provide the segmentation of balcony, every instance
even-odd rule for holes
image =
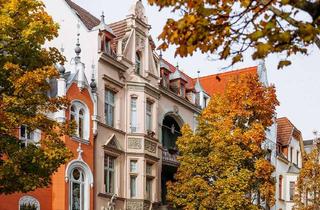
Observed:
[[[164,148],[162,152],[162,162],[164,165],[168,165],[176,167],[180,166],[179,165],[179,163],[177,159],[178,154],[177,150],[175,150]]]

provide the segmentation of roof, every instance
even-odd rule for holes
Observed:
[[[127,23],[125,19],[123,20],[112,23],[108,24],[108,25],[112,30],[115,36],[116,36],[115,40],[117,41],[121,39],[125,36],[127,29],[126,31],[127,27]]]
[[[289,145],[291,138],[294,137],[300,141],[300,140],[302,137],[301,133],[291,122],[288,118],[284,117],[277,119],[277,143],[279,143],[284,146],[287,145]]]
[[[242,75],[245,74],[256,74],[257,72],[257,66],[253,66],[255,67],[250,67],[221,73],[209,75],[207,76],[199,77],[199,80],[206,93],[208,93],[211,97],[213,94],[225,92],[224,91],[228,82],[229,81],[236,76]],[[194,79],[195,83],[197,79]]]
[[[100,20],[86,10],[81,7],[75,3],[70,0],[65,0],[65,2],[69,5],[71,9],[73,9],[85,26],[90,30],[94,28],[95,26],[99,25],[100,21]]]

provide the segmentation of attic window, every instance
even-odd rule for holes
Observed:
[[[185,84],[184,83],[180,83],[180,96],[185,97]]]
[[[142,73],[141,72],[141,56],[139,52],[136,52],[135,61],[136,61],[135,66],[136,64],[135,68],[135,72],[138,74]]]

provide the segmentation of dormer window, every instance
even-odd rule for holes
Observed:
[[[184,83],[180,83],[180,96],[185,97],[185,84]]]
[[[141,56],[139,52],[136,52],[135,61],[136,61],[135,66],[135,72],[138,74],[142,73],[141,72]]]
[[[86,107],[80,102],[76,101],[77,102],[73,102],[71,107],[70,110],[70,120],[74,120],[76,123],[77,127],[75,133],[75,137],[77,137],[81,139],[88,140],[89,138],[89,114]]]
[[[109,39],[107,37],[105,40],[105,49],[104,49],[107,54],[110,54],[111,50],[111,44]]]

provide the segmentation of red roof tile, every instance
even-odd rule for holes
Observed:
[[[86,10],[81,7],[75,3],[70,0],[65,0],[68,5],[69,5],[71,9],[73,9],[85,26],[90,30],[96,26],[99,25],[100,21],[100,20]]]
[[[291,122],[288,118],[284,117],[277,119],[277,143],[278,143],[284,146],[289,144],[291,140],[292,137],[294,137],[299,140],[303,138],[302,137],[301,133]]]
[[[256,74],[257,72],[257,68],[255,65],[254,67],[250,67],[242,69],[230,71],[222,73],[214,74],[206,76],[201,77],[199,78],[200,82],[200,83],[204,89],[210,96],[216,93],[222,93],[225,89],[228,81],[237,76],[244,74]],[[195,83],[196,79],[194,79]]]

